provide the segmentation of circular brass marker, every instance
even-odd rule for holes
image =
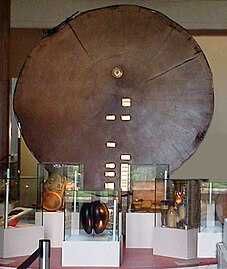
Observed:
[[[113,77],[118,79],[122,77],[123,75],[123,70],[119,67],[115,67],[114,69],[113,67],[112,74]]]

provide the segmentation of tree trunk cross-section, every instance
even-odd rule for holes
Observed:
[[[85,189],[102,189],[105,182],[115,182],[118,187],[121,158],[125,153],[131,157],[127,163],[142,164],[169,164],[171,172],[175,170],[195,152],[205,135],[213,115],[214,96],[211,70],[201,49],[191,35],[179,25],[162,14],[153,10],[131,5],[124,5],[98,9],[82,13],[67,23],[53,34],[43,38],[34,48],[28,56],[18,81],[14,98],[14,108],[22,127],[22,133],[29,148],[40,162],[71,162],[84,164]],[[104,164],[112,162],[116,164],[114,178],[107,178],[104,174],[107,170]],[[126,97],[130,102],[130,106],[121,106]],[[115,116],[115,120],[106,120],[107,115]]]

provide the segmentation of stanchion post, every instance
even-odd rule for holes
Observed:
[[[40,240],[39,243],[40,254],[39,263],[39,269],[50,269],[50,240],[43,239],[45,240]]]

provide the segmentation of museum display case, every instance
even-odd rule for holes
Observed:
[[[201,219],[201,203],[200,205],[201,197],[201,192],[202,184],[208,180],[204,179],[170,179],[166,180],[155,179],[156,199],[156,212],[161,212],[161,226],[164,227],[184,229],[189,230],[187,229],[199,228]],[[164,189],[163,198],[160,201],[160,189]]]
[[[224,220],[227,216],[227,183],[223,182],[203,182],[202,186],[201,187],[201,216],[200,231],[202,231],[208,229],[208,227],[215,227],[213,226],[219,227],[223,225],[224,221]]]
[[[46,162],[44,163],[39,163],[37,166],[37,174],[40,181],[39,185],[40,201],[42,205],[43,211],[42,215],[38,213],[36,214],[36,218],[38,221],[42,217],[46,237],[51,240],[52,247],[62,247],[62,243],[64,239],[64,192],[70,190],[83,190],[83,164],[69,163]]]
[[[155,180],[157,196],[156,197],[156,215],[161,213],[161,223],[155,222],[156,226],[154,229],[154,243],[153,252],[155,255],[159,255],[172,257],[186,259],[192,259],[197,257],[197,246],[198,234],[200,226],[201,212],[201,189],[202,183],[208,181],[205,179],[173,179],[163,180],[157,179]],[[164,190],[162,201],[159,197],[160,188]],[[177,237],[177,243],[173,245],[172,242],[176,240]]]
[[[64,220],[65,226],[65,231],[64,240],[93,240],[118,241],[119,237],[119,205],[118,203],[119,199],[118,195],[118,191],[90,191],[86,190],[82,191],[66,190],[65,193],[65,210],[64,212],[65,216]]]
[[[19,199],[19,188],[17,184],[19,173],[18,162],[9,162],[11,163],[4,162],[0,162],[0,216],[3,216],[4,207],[4,203],[6,198],[5,193],[6,195],[6,186],[8,186],[8,190],[10,190],[11,202],[11,204],[13,200],[16,201],[20,200]],[[7,185],[7,177],[9,181]]]
[[[51,212],[64,209],[63,199],[64,191],[67,190],[83,190],[83,164],[67,163],[39,163],[37,167],[37,175],[40,180],[39,189],[40,196],[42,200],[43,209]]]
[[[158,197],[162,200],[163,190],[161,187],[157,192],[157,183],[155,188],[155,179],[163,180],[169,178],[169,166],[166,164],[131,164],[129,167],[130,191],[130,195],[128,198],[128,212],[155,212]]]
[[[169,176],[169,166],[165,164],[129,164],[129,169],[130,191],[128,191],[127,207],[126,218],[126,248],[153,248],[153,228],[155,225],[154,221],[160,222],[161,214],[155,216],[155,210],[159,205],[156,200],[160,200],[163,199],[163,186],[162,181],[167,179]],[[155,179],[158,178],[161,182],[159,192],[157,192],[157,183],[156,186],[156,192],[155,189]],[[143,228],[141,227],[141,223],[143,224]],[[140,230],[143,229],[143,232]]]
[[[82,190],[66,190],[64,200],[65,207],[64,214],[64,241],[62,247],[62,262],[64,266],[80,265],[93,266],[97,265],[104,266],[118,266],[120,262],[121,240],[121,214],[119,211],[119,195],[118,191],[114,191],[106,190],[102,191]],[[84,256],[84,251],[92,254],[89,260],[87,255]]]
[[[227,216],[227,183],[223,182],[203,182],[201,186],[201,211],[200,228],[198,236],[198,257],[204,258],[207,257],[216,258],[216,245],[220,242],[222,242],[222,238],[223,228],[224,221]]]
[[[38,224],[35,218],[36,212],[42,212],[42,206],[40,202],[39,204],[40,199],[38,191],[39,178],[34,178],[28,177],[24,178],[20,177],[21,178],[1,178],[0,181],[0,227],[20,227],[32,225],[42,225],[42,217]]]
[[[37,242],[44,237],[44,229],[42,225],[42,205],[39,203],[40,199],[37,191],[39,182],[38,178],[21,178],[9,177],[8,173],[6,177],[0,179],[1,198],[0,203],[0,238],[2,239],[0,243],[0,257],[6,258],[7,257],[11,257],[29,255],[37,248]],[[39,212],[41,217],[37,220],[35,215]],[[27,238],[29,238],[29,243],[27,239]]]

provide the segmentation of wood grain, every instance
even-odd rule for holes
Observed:
[[[213,114],[214,96],[211,70],[201,49],[191,35],[179,25],[162,14],[152,10],[132,5],[123,5],[98,9],[80,14],[55,33],[42,39],[34,48],[28,56],[18,81],[14,101],[15,111],[21,124],[23,135],[28,146],[40,162],[68,162],[83,163],[85,168],[85,188],[102,189],[105,182],[114,181],[118,187],[121,158],[121,154],[130,154],[131,159],[128,163],[141,164],[170,164],[170,170],[174,171],[195,152],[207,132]],[[106,162],[115,162],[116,177],[108,179],[104,175]],[[111,72],[114,67],[120,67],[123,71],[123,76],[118,79],[112,76]],[[131,101],[131,107],[122,107],[121,102],[124,97],[129,97]],[[106,148],[106,141],[116,141],[116,148]],[[115,121],[108,121],[104,118],[110,114],[116,115]],[[131,115],[131,121],[121,121],[121,115]]]

